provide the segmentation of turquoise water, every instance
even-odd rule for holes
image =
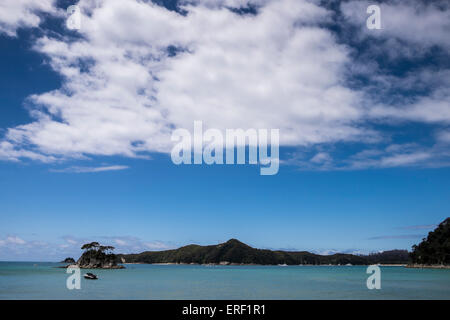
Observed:
[[[81,290],[67,290],[66,285],[67,274],[65,269],[55,268],[58,264],[46,263],[0,262],[0,299],[450,299],[450,270],[420,269],[411,269],[400,267],[381,267],[381,290],[368,290],[366,286],[366,267],[360,266],[211,266],[185,265],[128,265],[122,270],[92,270],[100,279],[96,281],[81,279]],[[91,270],[81,270],[83,274]]]

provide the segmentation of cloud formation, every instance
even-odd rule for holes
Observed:
[[[57,10],[54,5],[56,0],[41,0],[37,1],[33,0],[2,0],[0,3],[0,35],[3,33],[9,36],[16,36],[16,32],[20,28],[38,27],[42,20],[39,15],[40,14],[45,13],[56,14]]]
[[[373,30],[366,28],[360,28],[363,36],[368,36],[382,38],[389,42],[390,56],[397,57],[400,55],[412,55],[425,53],[430,47],[437,46],[442,46],[450,50],[450,40],[448,36],[448,31],[450,27],[450,7],[449,2],[412,0],[394,0],[375,3],[372,1],[353,1],[343,1],[341,4],[341,10],[350,23],[365,26],[366,24],[367,15],[363,14],[370,5],[376,4],[380,7],[381,17],[381,30]],[[405,43],[411,43],[411,46],[405,46]]]
[[[149,2],[130,0],[82,1],[78,3],[83,13],[80,38],[44,35],[35,42],[34,49],[49,58],[50,65],[64,79],[62,88],[31,96],[33,122],[8,129],[0,146],[0,159],[17,161],[22,158],[50,162],[93,155],[110,156],[145,157],[152,152],[168,152],[172,146],[170,135],[174,128],[192,129],[194,120],[202,120],[205,126],[219,129],[234,128],[280,128],[280,145],[308,149],[307,158],[283,161],[288,164],[300,164],[306,168],[364,168],[430,164],[445,165],[449,155],[441,152],[448,141],[445,128],[450,122],[450,96],[447,89],[450,82],[450,70],[443,68],[438,73],[425,68],[417,73],[400,76],[385,73],[379,64],[356,59],[352,48],[341,40],[332,29],[325,27],[335,22],[337,14],[314,1],[298,0],[263,1],[239,0],[207,1],[181,1],[179,13]],[[377,34],[365,28],[367,2],[348,1],[341,5],[344,23],[363,26],[357,34],[358,39],[376,39],[373,56],[403,59],[424,54],[436,46],[448,51],[449,44],[447,35],[450,11],[448,7],[422,3],[415,5],[393,1],[382,5],[383,31]],[[391,150],[390,145],[396,145],[383,132],[373,128],[379,123],[400,126],[409,121],[440,126],[435,146],[416,145],[412,150],[407,142],[403,151]],[[364,148],[336,164],[331,148],[335,143],[364,143]],[[372,76],[369,84],[358,88],[349,84],[349,76],[360,73]],[[394,98],[387,94],[402,88],[426,93]],[[245,8],[248,4],[257,6],[257,14],[241,14],[229,8]],[[372,91],[374,85],[383,94],[375,99]]]
[[[169,135],[173,127],[190,128],[196,119],[200,119],[210,128],[281,128],[283,145],[299,145],[344,140],[362,140],[371,134],[351,124],[362,117],[363,112],[359,107],[361,96],[341,84],[341,70],[348,59],[345,47],[337,44],[331,32],[317,25],[329,15],[326,10],[308,2],[287,0],[270,3],[256,16],[242,16],[222,7],[212,9],[201,5],[184,7],[188,15],[182,15],[152,4],[141,2],[112,0],[107,5],[93,7],[91,2],[80,2],[80,6],[86,14],[83,18],[82,39],[68,44],[64,39],[40,38],[35,49],[51,57],[51,66],[65,78],[64,88],[31,97],[32,102],[42,107],[42,111],[35,110],[36,122],[10,129],[6,137],[17,145],[30,144],[37,147],[43,154],[61,156],[84,154],[137,156],[140,152],[167,151],[170,147]],[[167,50],[170,45],[181,49],[176,56],[170,57]],[[80,71],[83,64],[88,64],[87,71]]]
[[[13,245],[18,245],[16,244],[22,245],[26,244],[26,241],[16,236],[9,236],[2,240],[0,240],[0,246]]]
[[[145,251],[152,251],[165,250],[174,248],[174,244],[172,244],[157,240],[153,241],[143,240],[136,237],[128,236],[95,236],[83,238],[67,235],[56,241],[45,241],[27,240],[15,235],[10,235],[2,239],[0,237],[0,260],[4,259],[20,261],[60,261],[67,257],[72,257],[76,259],[82,254],[81,246],[86,243],[97,241],[106,245],[111,245],[115,247],[114,253],[139,253]]]

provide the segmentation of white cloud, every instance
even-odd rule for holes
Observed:
[[[9,236],[2,240],[0,240],[0,245],[5,246],[3,245],[8,245],[12,244],[17,245],[25,245],[26,243],[26,241],[16,236]]]
[[[171,249],[174,247],[172,246],[167,244],[159,241],[154,241],[156,242],[145,242],[143,243],[144,247],[150,250],[156,250],[154,251],[161,250],[166,250]]]
[[[11,237],[7,237],[6,241],[10,243],[18,244],[22,245],[26,243],[26,241],[16,236],[9,236]]]
[[[359,95],[340,84],[342,77],[340,71],[348,60],[346,48],[338,45],[330,31],[316,27],[316,22],[325,20],[328,14],[325,10],[303,1],[278,1],[268,4],[257,17],[242,17],[224,9],[212,11],[199,8],[193,9],[191,26],[207,24],[211,34],[205,34],[195,41],[191,47],[192,53],[184,52],[169,60],[167,66],[159,75],[160,81],[155,84],[159,104],[168,109],[169,120],[177,126],[191,128],[193,119],[200,119],[210,127],[219,128],[280,128],[281,143],[285,145],[301,145],[331,141],[364,139],[365,132],[352,125],[352,121],[357,121],[364,115],[359,105]]]
[[[2,0],[0,3],[0,34],[4,33],[9,36],[16,36],[17,29],[25,27],[35,27],[39,26],[41,19],[39,13],[47,12],[48,13],[56,14],[57,11],[54,6],[55,0]]]
[[[405,104],[401,106],[391,106],[381,105],[375,106],[371,109],[370,114],[373,117],[378,119],[383,118],[388,121],[393,119],[402,120],[406,120],[429,123],[441,123],[446,124],[450,123],[450,93],[447,86],[435,90],[431,95],[419,97],[415,102],[409,104]]]
[[[42,37],[35,48],[50,57],[52,67],[66,79],[63,88],[31,97],[31,101],[40,107],[32,111],[37,121],[9,129],[6,135],[8,142],[16,146],[16,159],[31,145],[43,155],[59,158],[87,155],[120,155],[134,157],[146,152],[167,152],[172,145],[169,139],[172,127],[190,128],[195,120],[202,120],[207,127],[223,128],[279,128],[283,145],[305,145],[325,142],[373,139],[374,133],[356,124],[362,119],[365,112],[361,105],[362,95],[342,85],[344,65],[349,62],[347,48],[337,43],[332,32],[318,25],[329,18],[330,12],[310,2],[289,0],[273,1],[262,7],[259,14],[242,16],[223,8],[212,8],[204,6],[186,6],[187,15],[181,15],[150,3],[110,0],[107,5],[93,5],[91,1],[81,1],[79,5],[85,13],[81,29],[84,39],[69,43],[62,39]],[[169,57],[166,49],[170,44],[182,50],[174,57]],[[87,72],[81,72],[81,64],[89,66]]]
[[[65,240],[70,244],[73,245],[77,244],[77,241],[76,241],[72,239],[69,238]]]
[[[96,236],[81,238],[68,235],[63,237],[59,240],[55,240],[47,242],[31,240],[25,240],[15,235],[9,235],[0,240],[0,260],[27,261],[60,261],[67,257],[71,257],[78,259],[82,253],[81,246],[86,243],[96,241],[104,245],[111,245],[115,246],[114,253],[138,253],[150,250],[160,250],[173,249],[175,245],[167,242],[155,240],[155,241],[144,240],[133,236]]]
[[[347,249],[343,250],[331,249],[321,249],[317,250],[313,250],[312,253],[313,253],[321,255],[326,255],[343,254],[362,255],[367,255],[373,252],[371,252],[367,250],[355,249]]]
[[[120,165],[113,165],[111,166],[90,167],[82,167],[76,166],[63,169],[56,169],[51,171],[56,172],[60,172],[79,173],[93,173],[97,172],[114,171],[125,170],[129,168],[128,166]]]
[[[312,157],[310,161],[314,163],[323,163],[332,161],[332,159],[330,155],[328,153],[324,152],[320,152],[318,153]]]
[[[416,153],[402,154],[398,154],[382,158],[380,164],[384,167],[393,167],[411,164],[415,164],[418,162],[429,159],[432,155],[426,152],[414,152]]]
[[[448,55],[450,47],[450,37],[448,36],[450,28],[450,7],[448,3],[428,1],[399,1],[395,0],[380,4],[382,26],[382,30],[371,30],[365,27],[367,17],[366,8],[373,3],[369,1],[350,1],[341,3],[341,9],[348,22],[357,26],[359,31],[358,36],[368,41],[372,58],[377,57],[412,60],[421,58],[439,48]],[[450,84],[450,69],[445,65],[439,68],[427,66],[422,68],[419,63],[414,72],[410,72],[403,76],[396,76],[384,74],[377,64],[369,61],[370,67],[358,71],[366,74],[376,84],[371,90],[376,92],[384,98],[382,93],[387,90],[398,96],[398,91],[408,90],[428,93],[414,97],[407,95],[395,103],[391,103],[385,98],[382,104],[374,105],[370,110],[370,117],[388,122],[398,120],[434,123],[450,123],[450,94],[448,88]]]
[[[202,5],[208,7],[215,7],[215,8],[224,6],[230,8],[244,8],[250,6],[248,5],[259,6],[266,4],[271,0],[183,0],[179,2],[182,4],[193,4]]]
[[[56,161],[56,158],[52,156],[44,155],[43,154],[22,148],[18,148],[12,143],[8,141],[0,141],[0,160],[17,161],[21,158],[28,158],[32,160],[36,160],[44,162],[51,162]]]
[[[316,152],[307,149],[299,152],[288,153],[282,164],[298,167],[303,170],[356,170],[376,168],[415,167],[426,167],[433,168],[442,167],[450,165],[449,161],[450,153],[447,149],[446,145],[436,144],[429,147],[414,143],[405,143],[403,144],[390,144],[383,146],[376,146],[351,153],[343,157],[334,156],[333,152],[339,153],[339,149],[329,145],[319,146]],[[326,153],[322,150],[330,150]]]
[[[17,161],[23,158],[48,162],[98,155],[106,156],[147,157],[149,152],[168,152],[172,146],[170,136],[172,129],[180,127],[191,129],[194,120],[202,120],[205,126],[217,128],[279,128],[281,145],[314,149],[319,145],[331,145],[338,142],[379,142],[384,136],[366,125],[371,121],[386,122],[397,120],[445,124],[450,122],[448,85],[450,81],[450,72],[443,70],[436,73],[426,69],[418,75],[399,77],[385,75],[376,63],[367,66],[353,60],[351,49],[336,39],[336,35],[322,24],[333,20],[333,13],[313,1],[299,0],[225,0],[213,2],[207,0],[185,1],[184,15],[148,2],[129,0],[80,0],[83,16],[79,39],[43,35],[35,44],[35,49],[49,58],[51,67],[64,78],[62,88],[29,97],[34,122],[8,129],[0,146],[0,159]],[[412,5],[394,1],[382,6],[383,29],[377,35],[363,26],[360,37],[373,36],[387,41],[376,54],[392,55],[389,51],[395,51],[397,56],[408,55],[396,49],[399,43],[408,42],[406,47],[423,52],[435,45],[446,48],[449,44],[447,34],[449,9],[445,7],[440,9],[433,4]],[[381,91],[408,87],[421,89],[432,86],[431,93],[411,99],[402,99],[396,103],[376,103],[370,99],[366,88],[359,90],[345,86],[350,69],[371,72]],[[414,152],[396,153],[381,149],[378,158],[350,159],[354,167],[411,165],[431,159],[433,152],[419,149]],[[353,3],[342,4],[342,10],[350,23],[365,23],[367,2]],[[318,150],[316,154],[296,162],[332,169],[334,159],[328,150]],[[69,167],[61,171],[90,172],[127,169],[125,166]],[[224,7],[244,7],[249,3],[259,6],[257,15],[240,15]],[[175,57],[166,49],[170,46],[177,49]],[[391,37],[397,41],[391,46]]]
[[[115,239],[115,241],[114,239],[115,243],[121,246],[123,246],[127,245],[127,242],[123,240],[119,239]]]
[[[433,224],[429,224],[431,225],[418,225],[402,227],[401,229],[420,230],[423,229],[430,230],[434,229],[439,225]]]
[[[449,143],[450,143],[450,131],[448,130],[446,131],[440,131],[438,134],[438,139],[440,142]]]
[[[412,55],[424,52],[433,46],[442,46],[448,49],[450,48],[450,38],[447,36],[450,28],[450,7],[448,3],[431,1],[403,0],[396,0],[378,4],[380,8],[382,29],[380,30],[366,28],[366,21],[369,15],[366,12],[367,7],[374,4],[373,1],[354,1],[342,2],[341,9],[345,17],[352,23],[361,27],[360,29],[364,36],[369,36],[377,38],[383,38],[390,42],[388,46],[382,48],[389,50],[390,57],[397,57],[399,54],[404,55]],[[405,45],[405,41],[410,43],[413,45]]]
[[[139,253],[144,251],[153,250],[165,250],[174,248],[174,245],[172,244],[157,240],[153,241],[144,240],[140,238],[132,236],[99,236],[95,237],[92,237],[93,241],[98,241],[103,244],[107,244],[112,243],[115,247],[115,253]],[[90,242],[86,241],[84,242]]]

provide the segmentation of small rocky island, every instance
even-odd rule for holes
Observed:
[[[62,263],[75,264],[75,262],[74,258],[70,257],[68,257],[62,261],[60,262]]]
[[[93,242],[85,244],[80,248],[85,251],[84,252],[75,264],[80,268],[87,269],[122,269],[126,267],[120,265],[116,265],[118,260],[116,255],[111,252],[116,248],[109,246],[103,246],[96,242]]]

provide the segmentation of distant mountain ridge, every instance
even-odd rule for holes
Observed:
[[[405,250],[395,250],[364,256],[348,254],[338,253],[330,255],[321,255],[312,253],[305,251],[287,251],[260,249],[253,248],[243,243],[236,239],[230,239],[229,241],[216,245],[201,246],[193,244],[181,247],[177,249],[161,251],[148,251],[137,254],[121,254],[117,255],[121,262],[126,263],[169,263],[192,264],[211,264],[234,265],[241,264],[274,265],[284,264],[291,265],[319,265],[323,264],[342,265],[350,264],[355,265],[364,265],[380,263],[389,264],[405,264],[409,262],[409,253]]]

